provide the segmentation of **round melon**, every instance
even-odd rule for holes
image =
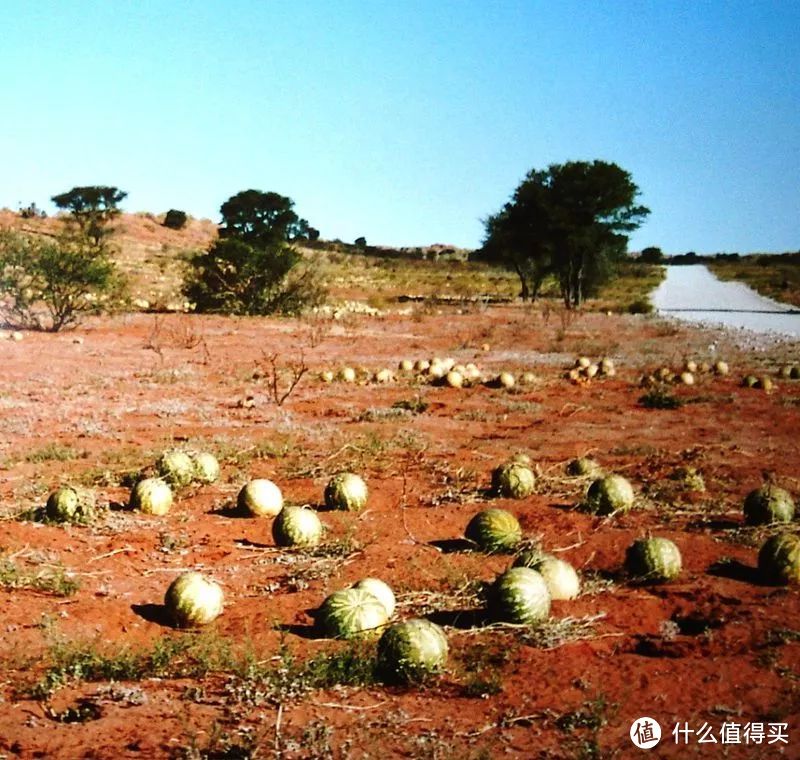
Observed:
[[[513,567],[526,567],[538,571],[545,581],[552,600],[570,600],[578,596],[580,592],[580,580],[578,574],[570,563],[548,554],[535,550],[521,553],[513,563]]]
[[[131,508],[139,510],[144,513],[159,516],[163,516],[170,511],[173,501],[172,491],[168,483],[160,478],[146,478],[136,483],[132,490],[130,497],[130,504]]]
[[[387,612],[388,618],[392,617],[394,613],[396,604],[395,596],[390,586],[378,578],[369,577],[360,580],[353,585],[352,588],[364,590],[374,595],[384,606]]]
[[[165,595],[164,604],[175,625],[181,628],[197,627],[205,625],[213,621],[223,610],[223,593],[221,587],[214,581],[197,572],[185,572],[176,578],[170,585]]]
[[[632,578],[641,582],[658,583],[672,580],[678,577],[681,571],[682,563],[681,555],[677,546],[668,539],[659,537],[637,539],[629,547],[626,553],[625,568]]]
[[[339,375],[339,379],[347,383],[354,383],[357,377],[355,369],[349,367],[345,367],[341,369]]]
[[[309,508],[297,506],[285,506],[276,517],[272,525],[272,535],[277,546],[306,548],[315,546],[321,541],[323,533],[323,526],[315,511]]]
[[[758,560],[758,566],[759,572],[765,582],[777,585],[800,582],[800,537],[794,534],[784,533],[775,535],[766,540],[759,551]]]
[[[599,476],[602,470],[599,464],[593,459],[589,457],[579,457],[572,460],[567,464],[566,471],[568,475],[575,477],[586,477],[590,476],[595,477]]]
[[[334,592],[325,599],[316,614],[316,623],[322,635],[332,638],[341,638],[348,639],[375,632],[388,623],[389,616],[383,603],[372,593],[364,589],[350,588]]]
[[[785,490],[773,484],[766,484],[748,493],[745,499],[743,508],[746,525],[762,525],[777,522],[789,522],[793,520],[795,512],[795,504],[791,495]]]
[[[619,511],[627,511],[633,506],[634,498],[634,491],[629,481],[623,476],[612,474],[594,480],[588,488],[586,498],[586,504],[589,510],[599,515],[609,515]]]
[[[468,363],[465,368],[465,374],[467,379],[471,382],[480,380],[481,376],[481,372],[479,368],[473,363]]]
[[[551,599],[546,582],[540,573],[528,567],[513,567],[503,573],[496,579],[489,592],[489,611],[492,618],[499,621],[520,624],[533,624],[547,619],[550,613]]]
[[[239,492],[237,499],[237,504],[239,509],[254,516],[276,517],[283,507],[283,499],[282,494],[278,486],[268,479],[254,479],[245,484]]]
[[[449,371],[445,365],[439,362],[433,361],[428,369],[428,375],[435,380],[440,380],[446,376]]]
[[[454,388],[459,388],[463,387],[464,382],[464,378],[462,373],[456,370],[452,370],[447,373],[445,380],[447,385]]]
[[[728,375],[730,370],[729,369],[729,365],[724,361],[716,361],[713,366],[713,370],[716,374],[721,375]]]
[[[614,376],[616,372],[615,366],[613,360],[609,358],[603,358],[600,363],[600,368],[601,374],[608,376]]]
[[[400,360],[399,367],[400,371],[405,372],[411,372],[414,368],[414,362],[408,359]]]
[[[481,550],[488,553],[509,553],[514,551],[522,537],[522,531],[518,521],[514,515],[504,509],[490,508],[479,512],[471,518],[465,531],[466,538],[478,545]]]
[[[386,628],[378,642],[377,651],[377,670],[386,681],[401,683],[410,683],[422,681],[441,670],[446,665],[448,654],[448,645],[447,638],[442,628],[429,620],[417,618],[394,624]]]
[[[501,497],[519,499],[529,496],[533,491],[535,484],[535,477],[533,471],[528,465],[531,459],[526,460],[514,458],[495,469],[492,474],[492,490]]]
[[[220,473],[220,466],[218,460],[213,454],[206,452],[199,452],[192,455],[192,459],[194,471],[194,480],[206,484],[210,484],[215,482],[219,479]]]
[[[504,388],[509,389],[514,387],[516,382],[513,374],[509,372],[505,371],[500,373],[498,380],[500,386]]]
[[[176,488],[181,488],[189,485],[193,480],[195,473],[195,466],[189,454],[184,451],[174,449],[162,453],[156,463],[156,468],[160,476],[172,486]]]
[[[349,472],[344,472],[333,476],[328,483],[324,492],[324,501],[329,510],[360,511],[366,505],[368,497],[367,485],[359,475]]]
[[[87,523],[94,519],[96,501],[93,493],[85,489],[77,489],[70,486],[62,486],[51,493],[46,501],[45,512],[47,519],[57,522]]]

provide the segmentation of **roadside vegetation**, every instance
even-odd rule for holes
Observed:
[[[720,255],[708,258],[706,262],[712,272],[721,280],[732,280],[743,282],[760,294],[784,303],[800,307],[800,252],[779,254],[755,254],[740,256],[736,254]]]
[[[367,298],[367,307],[381,309],[400,302],[446,301],[477,305],[517,300],[559,299],[567,310],[587,304],[589,309],[649,312],[648,293],[659,281],[659,270],[644,260],[633,267],[627,253],[628,233],[637,228],[650,211],[634,202],[639,192],[630,175],[615,164],[597,161],[553,165],[544,171],[532,170],[503,209],[487,219],[484,246],[473,252],[442,244],[397,250],[368,244],[362,235],[351,244],[321,239],[319,231],[295,212],[292,198],[251,188],[235,194],[221,205],[219,227],[205,227],[205,236],[191,235],[194,220],[174,207],[160,218],[148,213],[124,217],[119,205],[128,194],[115,186],[81,186],[51,197],[61,214],[52,221],[32,203],[10,219],[5,212],[0,219],[0,290],[3,294],[1,315],[7,328],[57,331],[77,325],[85,315],[103,313],[126,307],[141,311],[190,311],[237,315],[301,314],[331,301]]]

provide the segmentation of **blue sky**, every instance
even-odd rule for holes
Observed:
[[[219,205],[234,193],[250,187],[291,196],[297,212],[328,237],[396,245],[448,243],[471,248],[481,243],[484,217],[502,207],[528,170],[570,160],[612,160],[630,172],[652,214],[630,241],[632,250],[656,244],[668,252],[780,251],[800,249],[800,2],[637,1],[597,2],[378,1],[158,0],[73,1],[4,3],[0,43],[3,165],[0,171],[0,206],[14,208],[32,201],[52,212],[49,197],[77,185],[112,184],[128,192],[124,210],[162,212],[172,207],[218,221]]]

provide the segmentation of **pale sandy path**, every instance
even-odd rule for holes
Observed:
[[[666,278],[653,294],[652,302],[658,312],[681,320],[750,330],[756,332],[800,336],[800,314],[794,312],[793,307],[782,304],[760,295],[742,283],[720,281],[703,265],[666,267]]]

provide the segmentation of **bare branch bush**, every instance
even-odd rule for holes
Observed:
[[[309,346],[313,349],[322,344],[329,334],[332,328],[333,319],[331,315],[318,311],[310,312],[303,316],[302,320],[306,328],[306,339]]]
[[[189,318],[185,317],[169,322],[165,320],[164,315],[156,314],[153,319],[153,323],[149,334],[143,345],[144,348],[155,352],[164,362],[164,348],[180,348],[190,350],[200,347],[203,357],[203,363],[207,364],[210,359],[210,353],[204,336],[201,332],[197,331]]]
[[[303,351],[301,349],[299,358],[288,362],[284,365],[279,364],[279,355],[275,352],[268,354],[262,351],[262,360],[259,364],[258,373],[264,380],[272,399],[276,405],[281,406],[294,391],[303,377],[309,370]]]

